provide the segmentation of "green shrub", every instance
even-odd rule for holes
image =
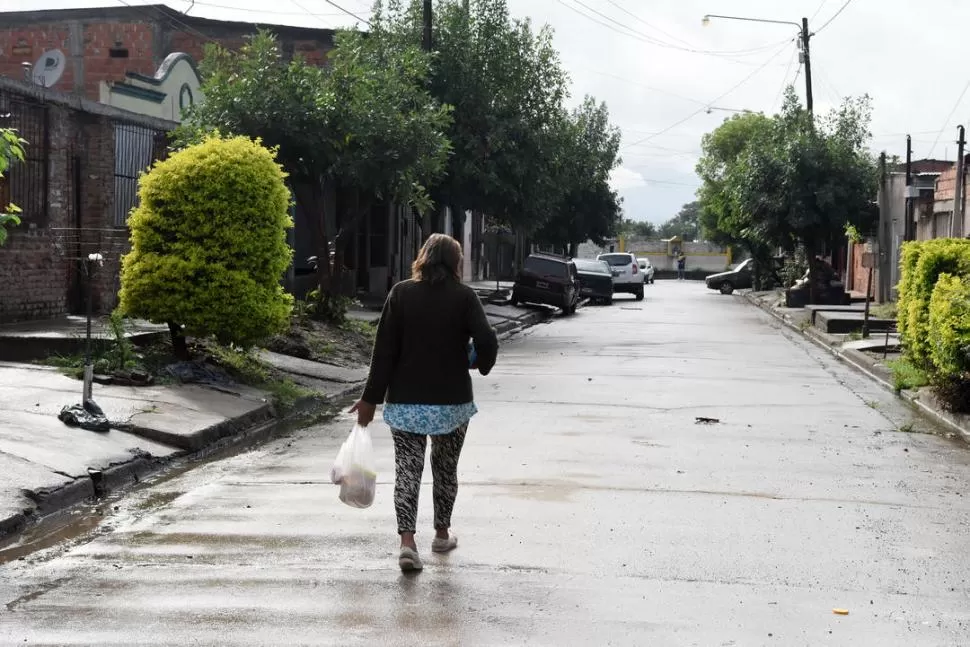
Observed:
[[[970,278],[941,274],[933,290],[930,303],[929,326],[929,339],[930,355],[935,376],[942,378],[970,378]]]
[[[916,270],[923,245],[922,240],[903,243],[900,263],[901,271],[901,277],[897,289],[897,328],[904,346],[907,344],[909,332],[908,326],[909,316],[909,308],[913,301],[913,287]]]
[[[211,136],[200,143],[177,152],[157,164],[139,179],[140,204],[130,216],[132,251],[122,259],[121,309],[127,314],[172,326],[185,333],[201,337],[213,336],[221,343],[249,347],[287,327],[293,299],[283,291],[279,281],[292,258],[285,231],[293,225],[288,213],[290,195],[284,183],[285,175],[271,151],[248,138]]]
[[[918,247],[905,245],[902,265],[903,275],[900,287],[900,320],[906,319],[901,330],[907,355],[917,366],[930,366],[932,360],[930,350],[930,301],[938,279],[944,273],[956,276],[970,276],[970,240],[958,239],[937,239],[921,242]]]

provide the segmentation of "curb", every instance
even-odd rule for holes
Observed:
[[[920,391],[897,391],[891,381],[891,374],[887,371],[881,370],[871,358],[853,349],[844,349],[836,347],[817,333],[810,327],[803,330],[767,306],[745,294],[743,298],[749,303],[767,313],[787,327],[828,352],[841,361],[878,384],[912,407],[928,415],[940,423],[958,433],[965,442],[970,443],[970,425],[959,417],[944,411],[921,400],[921,396],[928,394]]]
[[[79,477],[71,482],[53,490],[32,492],[22,491],[24,498],[32,506],[0,520],[0,541],[9,540],[43,517],[110,494],[118,494],[181,460],[196,460],[247,442],[256,443],[267,440],[279,431],[311,423],[334,406],[358,394],[365,382],[343,384],[338,390],[327,395],[316,394],[299,399],[287,412],[278,412],[270,403],[244,416],[227,420],[207,428],[190,438],[175,436],[164,432],[126,423],[112,423],[112,428],[175,447],[178,451],[164,458],[133,453],[131,460],[111,465],[101,470],[96,484],[95,477]],[[536,310],[516,320],[511,320],[495,327],[497,338],[504,340],[538,324],[551,320],[552,313]],[[577,307],[584,307],[587,302],[583,301]]]
[[[47,491],[21,492],[25,499],[31,506],[16,514],[0,519],[0,541],[10,539],[43,517],[107,495],[120,493],[181,460],[196,460],[246,442],[261,442],[277,432],[313,420],[360,389],[363,383],[349,384],[328,396],[314,395],[298,400],[291,409],[281,416],[270,404],[240,418],[230,419],[206,429],[192,439],[170,438],[168,434],[126,425],[113,425],[113,428],[168,444],[181,450],[166,457],[157,457],[141,454],[133,454],[132,459],[110,465],[100,471],[96,482],[94,477],[79,477],[62,487]]]

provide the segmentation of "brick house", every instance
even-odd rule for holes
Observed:
[[[167,87],[173,70],[201,60],[206,42],[216,42],[230,48],[238,48],[261,27],[278,35],[285,56],[300,55],[312,64],[324,65],[334,42],[334,30],[222,21],[188,16],[162,5],[118,6],[107,8],[29,11],[0,13],[0,74],[19,81],[25,77],[25,64],[42,63],[47,53],[57,50],[63,62],[63,73],[39,96],[57,98],[50,110],[61,111],[67,95],[118,106],[142,114],[154,128],[176,125],[181,91]],[[394,283],[406,277],[424,234],[420,219],[409,208],[378,202],[347,242],[343,252],[349,271],[344,289],[349,293],[362,292],[381,295]],[[126,215],[134,204],[138,173],[147,166],[146,151],[156,156],[152,136],[142,131],[116,128],[114,146],[117,156],[115,199],[110,224],[116,237],[126,230]],[[296,227],[290,241],[294,251],[294,263],[287,275],[287,288],[301,298],[313,285],[313,272],[308,257],[315,255],[305,215],[298,208],[294,213]],[[17,306],[0,304],[0,321],[54,317],[79,310],[82,302],[77,297],[35,303],[28,287]],[[464,232],[452,232],[450,213],[445,208],[435,229],[458,236],[471,251],[466,256],[466,277],[475,278],[479,275],[484,220],[479,213],[464,219]],[[60,262],[53,258],[27,257],[29,246],[20,238],[10,241],[0,262],[0,278],[16,249],[19,261],[51,269]],[[327,190],[326,208],[331,224],[338,226],[350,203],[335,186]],[[54,172],[52,165],[42,180],[53,189],[71,181],[71,177]],[[113,306],[115,298],[104,291],[96,309],[103,312]],[[44,224],[24,222],[32,236],[43,236]],[[24,168],[11,175],[11,187],[21,186]],[[68,293],[77,292],[77,278],[69,278]],[[126,109],[109,113],[123,121]],[[117,270],[108,267],[103,274],[114,274],[117,287]],[[28,154],[40,156],[37,146],[31,146]],[[91,102],[81,112],[98,111]],[[189,94],[197,94],[197,76]],[[41,163],[36,159],[33,169],[39,173]],[[170,107],[152,105],[153,99]],[[14,124],[29,139],[29,132]],[[67,220],[51,221],[59,227]],[[54,156],[67,153],[51,149]],[[47,250],[51,241],[39,244]],[[59,278],[51,282],[63,288]]]
[[[0,202],[13,202],[22,209],[22,224],[8,229],[9,237],[0,251],[0,323],[53,318],[84,311],[85,283],[80,259],[98,251],[105,256],[105,266],[98,271],[93,290],[93,304],[96,312],[109,312],[116,304],[119,285],[119,258],[128,247],[127,215],[135,204],[138,173],[165,152],[165,136],[175,123],[140,115],[0,76],[0,127],[14,128],[27,142],[25,163],[14,164],[0,183]]]
[[[198,62],[202,59],[205,44],[213,41],[231,49],[240,47],[247,37],[264,28],[278,35],[285,55],[301,54],[311,64],[322,65],[333,46],[335,31],[327,29],[222,21],[185,15],[164,5],[118,6],[98,8],[4,12],[0,24],[0,76],[24,79],[24,64],[34,65],[46,51],[60,50],[65,60],[64,72],[51,89],[81,96],[92,101],[100,101],[102,82],[121,82],[130,73],[152,78],[169,55],[182,52]]]

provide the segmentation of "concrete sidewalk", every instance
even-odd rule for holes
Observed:
[[[803,308],[785,308],[783,296],[779,300],[777,292],[747,292],[742,295],[747,301],[769,313],[790,328],[829,351],[838,359],[864,374],[911,405],[960,435],[964,441],[970,443],[970,415],[949,413],[943,409],[929,387],[897,392],[894,383],[893,370],[877,354],[885,348],[899,348],[900,341],[898,333],[874,332],[868,340],[853,339],[847,335],[828,333],[811,326],[811,312]]]
[[[81,403],[81,383],[48,366],[0,362],[0,539],[17,532],[44,515],[86,500],[100,493],[130,486],[177,457],[196,453],[225,438],[246,435],[282,423],[281,413],[274,408],[270,393],[240,385],[229,388],[198,385],[160,385],[145,387],[94,385],[94,399],[112,423],[110,432],[95,432],[67,426],[56,417],[62,407]],[[313,401],[297,404],[297,413],[309,414],[359,391],[367,375],[366,367],[346,368],[263,351],[259,357],[318,395]],[[552,317],[550,309],[487,305],[488,318],[502,339]],[[366,321],[376,321],[380,312],[354,311],[349,316]]]

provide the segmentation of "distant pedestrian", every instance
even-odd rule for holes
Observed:
[[[416,571],[424,568],[414,540],[419,497],[428,435],[432,437],[431,462],[433,477],[434,527],[436,533],[430,549],[441,554],[457,547],[457,538],[450,533],[451,517],[457,493],[457,466],[470,419],[476,412],[469,369],[474,368],[487,376],[496,361],[498,344],[476,292],[461,282],[462,252],[456,239],[436,233],[425,243],[412,267],[412,279],[394,285],[386,299],[377,332],[368,380],[360,400],[352,407],[363,427],[374,419],[376,406],[384,402],[383,418],[390,427],[394,443],[396,468],[394,502],[401,544],[399,564],[402,571]],[[469,339],[474,343],[474,355],[469,354]]]
[[[681,251],[677,258],[678,280],[685,280],[686,276],[686,257]]]

